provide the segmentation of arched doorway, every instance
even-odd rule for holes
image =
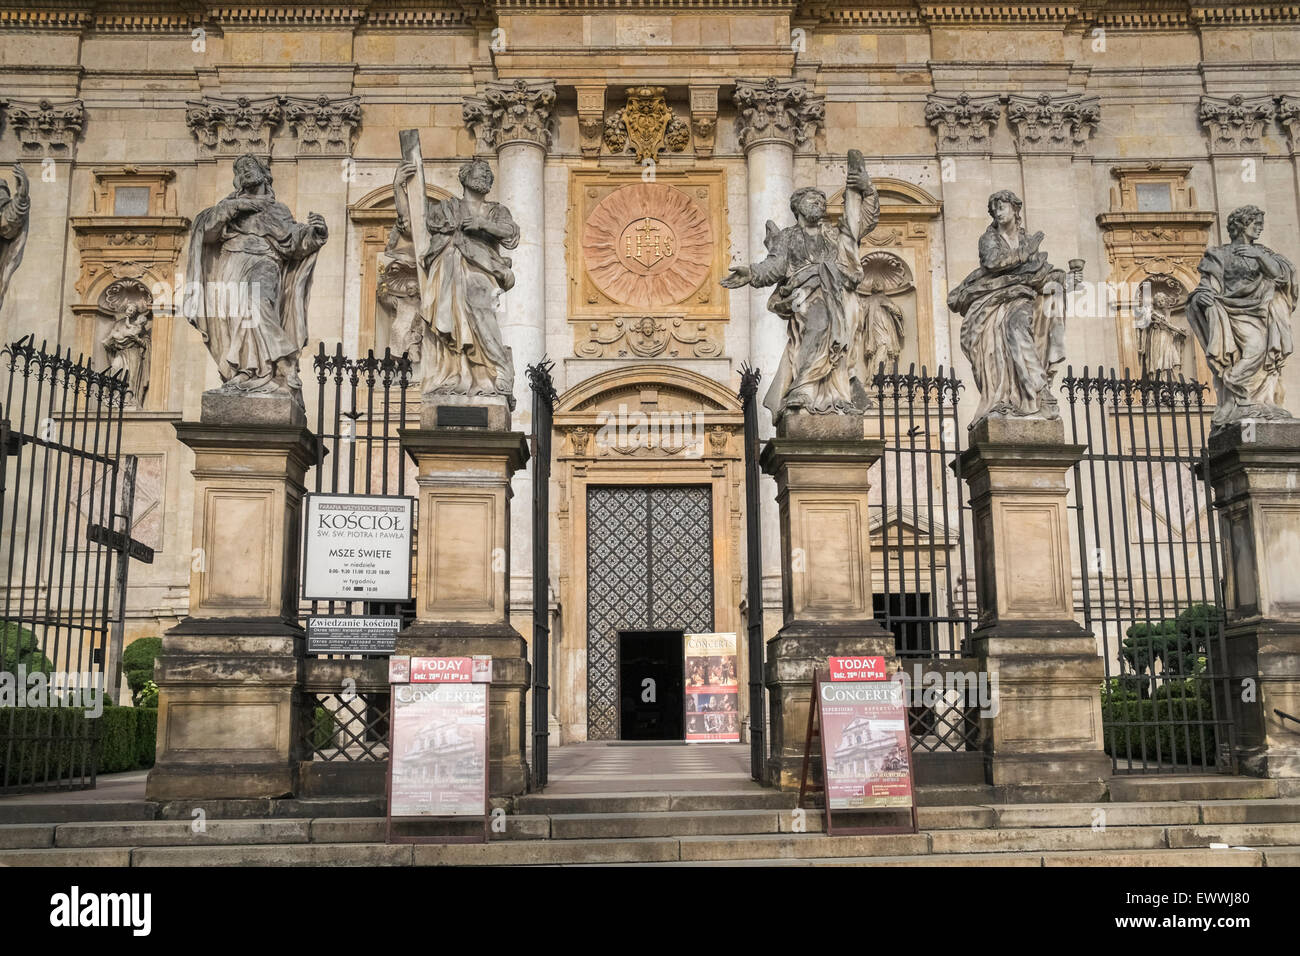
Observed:
[[[742,634],[740,557],[743,553],[743,417],[738,397],[727,386],[691,371],[660,363],[617,368],[588,379],[562,395],[554,411],[557,560],[563,636],[555,650],[554,683],[562,743],[624,737],[620,711],[619,660],[631,632],[646,635],[709,631]],[[638,646],[667,648],[647,636]],[[746,701],[741,700],[740,725],[748,720]]]

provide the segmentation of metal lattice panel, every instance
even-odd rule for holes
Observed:
[[[620,629],[650,628],[681,629],[690,632],[707,632],[713,628],[711,493],[708,487],[595,487],[588,490],[587,551],[588,739],[616,739],[618,732],[617,636]]]

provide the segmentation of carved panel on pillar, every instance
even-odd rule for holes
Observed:
[[[1240,94],[1225,97],[1206,95],[1201,97],[1198,116],[1208,135],[1208,148],[1211,156],[1226,155],[1259,154],[1265,152],[1264,134],[1275,113],[1274,99],[1269,95],[1247,97]]]
[[[575,325],[575,354],[584,357],[648,357],[665,356],[710,357],[722,353],[722,323],[727,320],[726,298],[717,287],[718,277],[726,274],[725,185],[720,171],[660,171],[654,182],[643,182],[638,174],[575,170],[571,175],[568,227],[569,318]]]
[[[580,148],[585,158],[592,159],[599,157],[605,122],[605,84],[588,86],[582,85],[576,87]]]
[[[1012,95],[1008,98],[1008,121],[1015,135],[1017,150],[1021,155],[1034,154],[1072,154],[1086,150],[1091,136],[1095,132],[1100,120],[1100,97],[1080,94],[1056,94],[1042,93],[1035,97]]]
[[[79,99],[60,101],[43,99],[36,101],[8,101],[7,117],[10,128],[18,135],[22,157],[65,159],[74,159],[77,140],[85,124],[85,111],[83,102]]]
[[[297,141],[298,155],[350,156],[361,120],[360,96],[334,97],[322,95],[314,98],[291,96],[284,98],[285,117]]]
[[[196,101],[187,101],[186,124],[196,139],[201,159],[219,156],[236,156],[249,153],[265,157],[270,154],[272,134],[284,119],[284,96],[220,98],[208,96]]]
[[[77,350],[94,356],[97,364],[108,365],[115,359],[133,364],[138,358],[146,363],[132,378],[135,403],[142,409],[161,409],[169,407],[173,292],[179,258],[191,221],[176,214],[174,171],[168,167],[123,165],[93,169],[92,215],[70,218],[81,262],[75,289],[79,298],[70,306],[78,321]],[[145,301],[134,285],[143,289],[153,312],[151,322],[137,307]],[[147,342],[143,357],[134,354],[143,342]],[[148,381],[148,390],[136,389],[136,383]]]
[[[809,93],[805,80],[770,78],[760,81],[737,79],[733,100],[737,110],[736,126],[739,143],[745,151],[763,143],[776,142],[795,148],[813,149],[815,134],[825,121],[825,97]]]
[[[1000,97],[996,95],[978,96],[963,93],[953,96],[935,93],[928,96],[925,111],[926,121],[935,129],[939,154],[991,154],[993,135],[1001,113]]]
[[[514,142],[534,143],[547,151],[552,143],[556,94],[554,80],[532,81],[517,79],[511,81],[486,83],[481,96],[466,97],[462,112],[464,121],[478,141],[487,148],[495,150]]]
[[[1118,293],[1114,303],[1097,303],[1093,313],[1115,315],[1119,368],[1141,369],[1153,364],[1168,372],[1173,356],[1169,348],[1141,348],[1166,334],[1158,326],[1165,321],[1176,332],[1186,333],[1185,305],[1188,292],[1199,282],[1197,267],[1207,244],[1215,213],[1196,209],[1196,192],[1189,182],[1192,166],[1148,163],[1112,167],[1111,174],[1117,183],[1111,188],[1110,210],[1097,216],[1111,269],[1107,279]],[[1182,375],[1208,383],[1210,374],[1203,354],[1190,335],[1185,335],[1180,349]],[[1168,298],[1162,305],[1154,300],[1159,292]],[[1163,360],[1155,357],[1155,350],[1169,353]]]
[[[691,86],[689,93],[690,97],[691,129],[694,140],[696,156],[703,158],[712,157],[716,134],[718,106],[718,90],[716,86]]]

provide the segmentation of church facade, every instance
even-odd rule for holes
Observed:
[[[462,163],[481,156],[494,173],[490,198],[507,206],[520,235],[509,255],[515,284],[499,301],[501,336],[515,363],[513,429],[533,431],[527,367],[549,358],[556,390],[550,491],[551,727],[561,742],[619,737],[619,632],[743,633],[755,612],[746,597],[746,510],[760,510],[763,623],[768,637],[782,626],[777,487],[765,477],[759,502],[746,500],[741,378],[745,365],[763,371],[760,400],[787,346],[787,324],[767,309],[771,289],[721,285],[731,268],[763,260],[774,225],[794,223],[789,196],[803,186],[822,190],[831,216],[842,216],[849,150],[861,150],[880,199],[879,221],[861,241],[862,295],[873,332],[861,365],[938,370],[969,383],[971,372],[948,295],[977,264],[992,194],[1007,189],[1023,200],[1024,225],[1071,275],[1075,306],[1064,327],[1069,365],[1210,380],[1185,310],[1205,247],[1227,242],[1228,212],[1249,204],[1266,210],[1265,242],[1293,257],[1300,253],[1300,32],[1294,7],[1266,2],[836,3],[722,0],[649,4],[368,0],[333,4],[86,2],[0,5],[0,170],[20,162],[32,183],[29,237],[0,314],[6,342],[26,334],[130,371],[121,453],[139,456],[134,536],[157,552],[153,565],[132,568],[126,639],[162,634],[188,614],[196,566],[193,452],[175,439],[174,424],[198,418],[202,393],[220,383],[204,344],[179,309],[194,216],[230,193],[236,158],[251,153],[269,164],[276,195],[302,223],[317,212],[329,229],[314,266],[302,369],[309,427],[323,398],[310,360],[321,345],[354,357],[411,347],[412,275],[393,251],[400,130],[419,129],[429,198],[459,196]],[[531,467],[514,476],[508,573],[512,624],[529,637],[533,568]],[[869,534],[930,549],[966,547],[933,517],[923,521],[916,496],[884,505]],[[912,613],[939,619],[974,589],[973,573],[939,593],[918,572]],[[953,411],[963,430],[977,404],[970,394]],[[934,494],[962,505],[936,470]],[[759,404],[760,437],[772,434],[772,417]],[[1282,381],[1300,390],[1300,367],[1290,364]]]

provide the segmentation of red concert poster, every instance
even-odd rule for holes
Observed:
[[[913,806],[907,715],[902,683],[898,681],[854,681],[820,680],[817,686],[821,719],[820,730],[824,755],[827,802],[831,810],[851,810]]]
[[[737,664],[737,642],[735,633],[685,634],[685,737],[686,741],[735,742],[740,741],[739,680]]]

